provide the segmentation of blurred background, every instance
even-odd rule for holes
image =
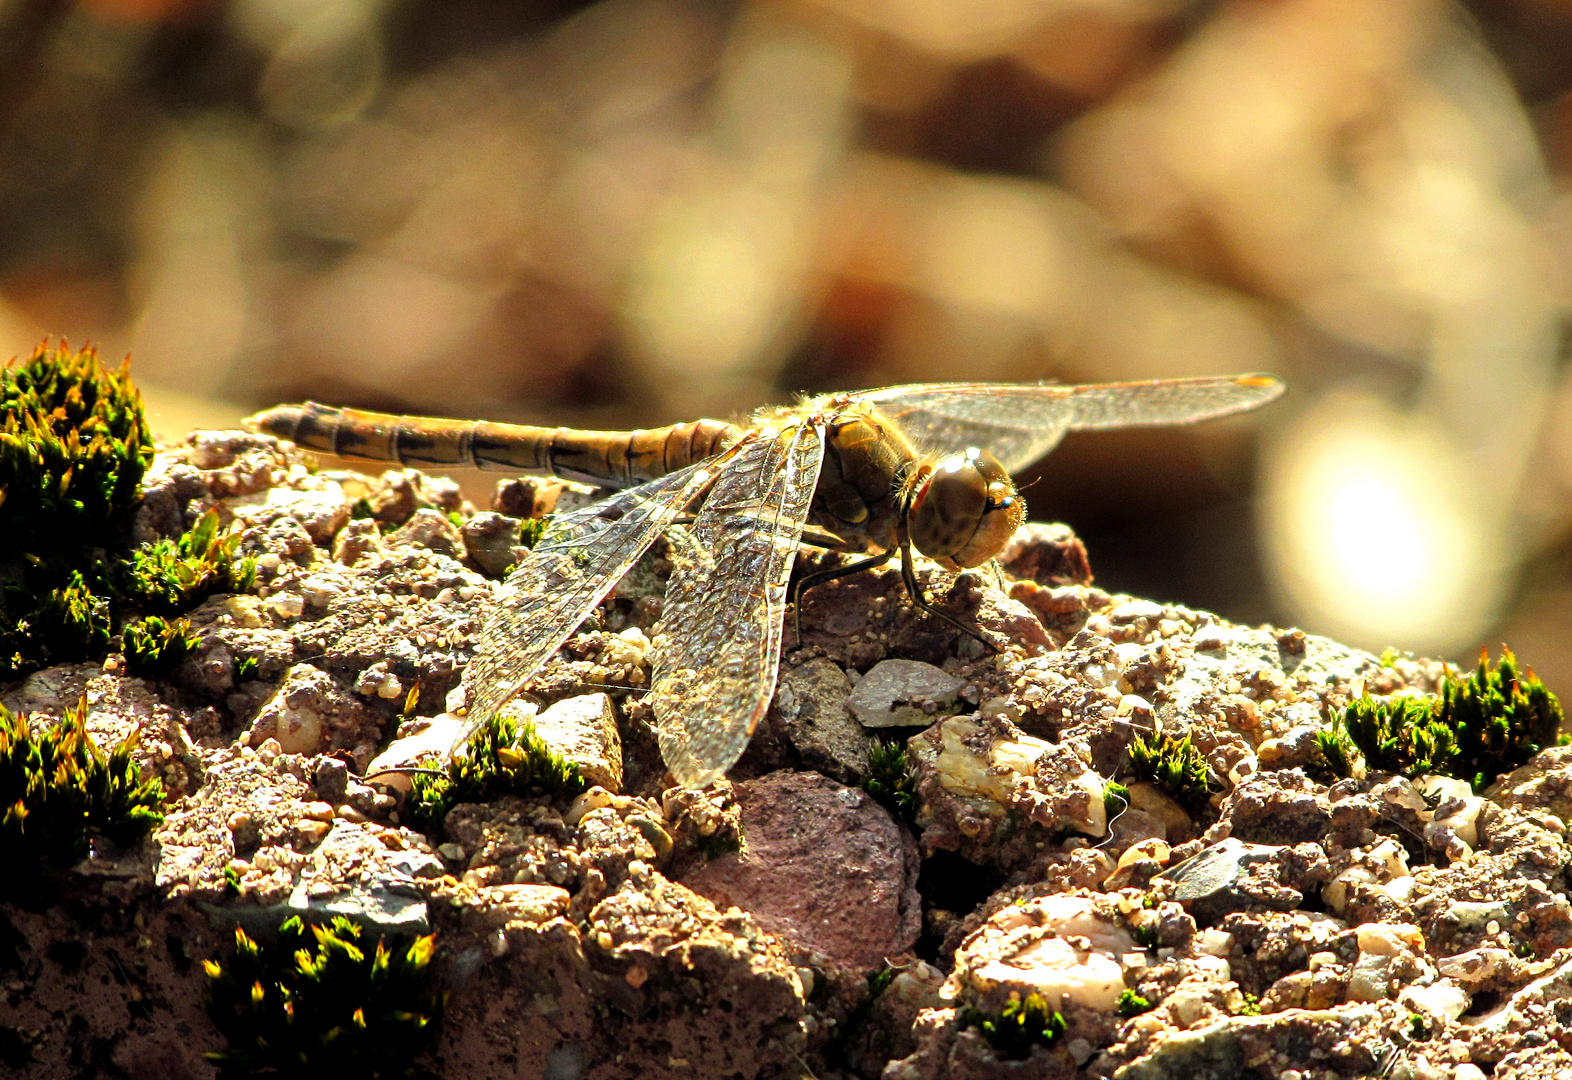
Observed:
[[[165,436],[299,398],[437,414],[611,427],[740,414],[795,393],[923,380],[1111,380],[1271,370],[1289,380],[1290,396],[1258,415],[1200,429],[1073,437],[1029,478],[1034,517],[1067,520],[1084,536],[1101,585],[1344,638],[1468,660],[1481,643],[1507,642],[1560,692],[1572,692],[1572,386],[1563,357],[1572,245],[1572,0],[569,0],[0,0],[0,353],[26,353],[47,333],[129,354]]]

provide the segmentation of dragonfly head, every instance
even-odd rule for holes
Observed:
[[[906,516],[910,539],[918,550],[952,571],[977,566],[995,557],[1024,520],[1025,507],[1004,467],[991,453],[975,448],[924,462],[913,472],[907,493]]]

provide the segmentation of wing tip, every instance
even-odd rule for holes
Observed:
[[[1263,401],[1274,399],[1286,391],[1286,383],[1276,376],[1264,373],[1254,373],[1235,377],[1233,381],[1236,386],[1261,394]]]

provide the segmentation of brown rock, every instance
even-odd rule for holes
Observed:
[[[1297,768],[1262,773],[1244,780],[1229,796],[1222,807],[1221,819],[1230,823],[1232,835],[1243,841],[1268,844],[1293,844],[1320,840],[1331,826],[1331,815],[1325,787],[1310,780]]]
[[[465,550],[472,561],[488,576],[501,577],[508,568],[519,561],[517,542],[519,538],[520,519],[492,512],[483,512],[476,514],[464,523],[461,532]]]
[[[915,885],[918,863],[915,847],[884,809],[862,792],[819,775],[779,773],[735,786],[743,820],[744,852],[723,855],[688,872],[682,882],[720,907],[736,906],[752,914],[766,930],[827,958],[831,964],[865,970],[912,947],[920,931],[920,907]]]
[[[1067,525],[1055,523],[1028,523],[1017,530],[997,559],[1004,569],[1015,576],[1032,580],[1044,585],[1091,584],[1093,577],[1085,547]]]
[[[434,509],[422,508],[415,511],[408,522],[387,537],[387,541],[390,546],[405,544],[419,545],[446,555],[456,556],[464,552],[463,542],[458,530],[446,516]]]
[[[552,512],[562,488],[561,482],[555,479],[534,477],[516,477],[499,480],[492,501],[491,510],[503,515],[524,519],[544,516]]]
[[[346,566],[352,566],[367,554],[380,553],[383,547],[381,534],[373,520],[363,518],[350,521],[337,537],[333,549],[335,559]]]
[[[827,658],[818,658],[784,673],[774,703],[782,727],[807,766],[846,783],[854,783],[867,772],[867,754],[869,739],[849,710],[847,700],[852,691],[849,679],[837,664]]]

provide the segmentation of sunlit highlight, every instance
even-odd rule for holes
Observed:
[[[1313,630],[1376,650],[1398,641],[1407,647],[1442,652],[1458,649],[1485,631],[1494,615],[1497,579],[1505,559],[1499,518],[1484,502],[1472,477],[1450,446],[1423,421],[1394,413],[1376,399],[1346,393],[1333,396],[1307,414],[1273,444],[1265,460],[1263,516],[1270,567],[1295,619]]]

